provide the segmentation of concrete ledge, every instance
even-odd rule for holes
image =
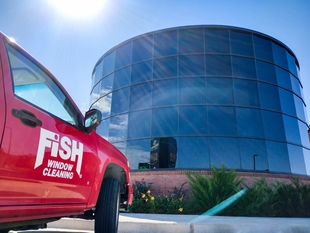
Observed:
[[[94,231],[94,221],[92,220],[87,220],[76,218],[63,218],[59,220],[54,222],[52,222],[47,224],[47,228],[64,229],[71,229],[87,231]]]
[[[237,232],[248,233],[295,233],[310,233],[310,219],[302,218],[276,218],[240,217],[229,217],[213,216],[206,220],[198,223],[194,223],[193,227],[192,232],[199,233],[211,232],[214,233],[233,233]]]
[[[197,233],[242,233],[296,233],[310,233],[310,219],[306,218],[269,218],[247,217],[233,217],[211,216],[183,215],[168,215],[146,214],[133,214],[124,213],[120,214],[119,233],[146,233],[160,232]],[[63,218],[63,219],[48,224],[48,229],[63,229],[83,231],[94,231],[94,220],[88,220],[68,218]]]
[[[168,215],[146,214],[121,214],[120,219],[119,232],[135,232],[139,233],[152,232],[171,232],[186,233],[190,232],[190,226],[189,221],[197,217],[194,215]]]

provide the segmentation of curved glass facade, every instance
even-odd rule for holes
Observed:
[[[97,132],[116,146],[128,157],[132,170],[150,167],[160,169],[170,168],[183,169],[210,169],[213,164],[219,168],[223,162],[226,167],[247,171],[253,170],[280,173],[288,173],[310,175],[310,150],[307,122],[298,62],[292,51],[282,43],[266,35],[246,29],[223,26],[190,26],[167,29],[148,33],[131,39],[113,48],[101,57],[94,69],[92,77],[91,106],[100,109],[103,115],[103,120]]]

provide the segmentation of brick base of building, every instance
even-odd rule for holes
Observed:
[[[188,181],[187,177],[185,173],[189,171],[175,170],[153,170],[151,171],[131,171],[131,179],[132,183],[143,180],[147,183],[152,183],[152,193],[158,195],[171,193],[175,187],[179,189],[183,183],[184,184],[183,188],[186,190],[191,190],[187,182]],[[291,183],[293,175],[283,174],[261,173],[255,172],[237,172],[238,177],[243,178],[244,184],[250,186],[258,179],[264,177],[266,181],[270,184],[277,183],[275,182]],[[310,184],[310,177],[306,176],[297,176],[303,184]],[[213,172],[209,171],[200,171],[198,172],[204,175],[211,176]]]

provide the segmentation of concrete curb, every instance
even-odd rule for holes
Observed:
[[[122,214],[120,218],[119,232],[134,232],[138,233],[153,232],[171,232],[186,233],[190,232],[190,226],[189,222],[197,216],[191,215],[167,215],[145,214]]]
[[[92,220],[88,220],[76,218],[63,218],[59,220],[54,222],[51,222],[47,224],[47,228],[64,229],[72,229],[88,231],[94,231],[94,221]]]
[[[262,233],[296,233],[310,233],[310,218],[275,218],[243,217],[202,216],[192,215],[168,215],[146,214],[124,214],[120,214],[119,233],[146,233],[161,232],[196,233],[203,233],[207,232],[214,233]],[[94,231],[94,221],[92,220],[77,219],[71,218],[63,218],[63,219],[48,224],[48,228],[59,229],[73,229],[81,231]]]

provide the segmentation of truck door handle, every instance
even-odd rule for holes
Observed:
[[[28,111],[23,109],[21,110],[12,109],[12,115],[20,119],[22,123],[23,123],[28,126],[35,128],[37,126],[42,126],[42,122],[32,113]]]

